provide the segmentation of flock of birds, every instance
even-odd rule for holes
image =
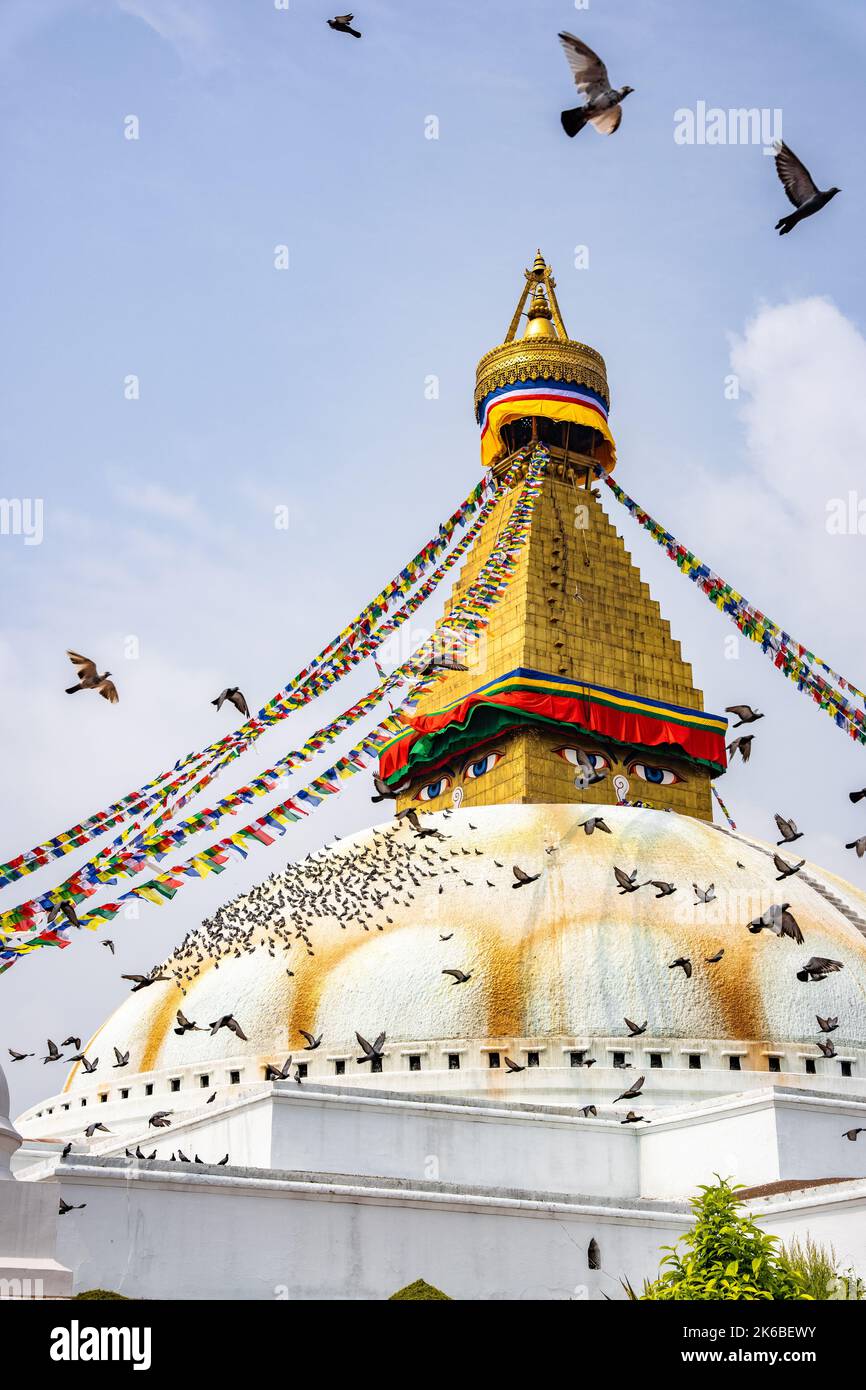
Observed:
[[[171,982],[184,996],[204,970],[261,950],[290,962],[292,950],[315,956],[314,927],[330,917],[345,931],[350,924],[367,932],[383,932],[396,921],[390,913],[409,908],[426,880],[436,880],[439,896],[452,887],[523,890],[542,878],[544,867],[533,873],[515,863],[508,878],[505,864],[478,847],[455,842],[455,837],[437,826],[422,823],[415,809],[397,812],[393,824],[373,830],[370,839],[332,851],[339,841],[268,877],[188,933],[165,963],[145,973],[123,973],[133,993]],[[788,901],[775,902],[744,925],[751,934],[766,932],[804,945],[804,936]],[[673,896],[679,885],[660,878],[640,879],[637,867],[629,871],[612,862],[613,884],[623,896],[651,887],[657,899]],[[41,1063],[78,1062],[88,1075],[97,1072],[101,1060],[82,1051],[80,1037],[71,1033],[58,1045],[50,1038]],[[205,1023],[190,1019],[178,1008],[174,1034],[229,1031],[241,1042],[250,1041],[241,1023],[231,1010]],[[819,983],[844,968],[843,961],[813,955],[795,973],[801,983]],[[839,1017],[815,1015],[821,1036],[816,1045],[825,1058],[837,1056],[831,1034],[839,1028]],[[358,1064],[373,1063],[384,1056],[385,1032],[370,1041],[357,1030]],[[304,1073],[290,1054],[281,1065],[267,1064],[265,1079],[280,1082],[292,1077],[300,1086]],[[441,972],[452,988],[466,986],[477,974],[465,964],[444,966]],[[775,814],[779,847],[804,837],[793,820]],[[777,851],[773,856],[777,882],[798,875],[806,860],[788,861]],[[578,823],[585,835],[613,834],[603,815],[597,812]],[[692,882],[695,909],[717,901],[715,885]],[[678,955],[667,967],[691,981],[695,966],[689,955]],[[763,717],[748,705],[727,707],[744,724]],[[646,1078],[642,1076],[611,1103],[635,1099],[641,1092]],[[306,1052],[321,1047],[324,1035],[300,1030]],[[130,1051],[114,1047],[113,1071],[130,1065]],[[629,1037],[642,1036],[649,1025],[623,1017]],[[148,1122],[154,1128],[168,1127],[172,1111],[157,1111]],[[726,954],[724,946],[703,957],[704,966],[718,967]],[[505,1074],[520,1073],[526,1066],[504,1054]],[[108,1129],[98,1121],[83,1130],[87,1140]],[[9,1048],[10,1059],[16,1063],[37,1055]],[[646,1118],[630,1110],[622,1123],[639,1123]],[[866,798],[866,788],[850,794],[853,802]],[[438,934],[444,944],[454,939],[454,931]],[[594,1105],[580,1111],[589,1117],[598,1114]],[[446,824],[455,812],[446,809],[441,818]],[[596,1059],[580,1058],[579,1065],[592,1066]],[[556,855],[557,846],[547,846],[544,854]],[[465,824],[470,832],[478,829],[467,817]],[[286,975],[295,975],[287,962]]]

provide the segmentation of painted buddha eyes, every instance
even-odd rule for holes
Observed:
[[[605,771],[611,767],[610,759],[602,753],[588,750],[580,750],[589,761],[595,771]],[[564,746],[553,750],[564,760],[574,766],[581,766],[577,747]]]
[[[436,799],[445,793],[451,787],[451,778],[447,776],[442,776],[423,787],[417,794],[416,799],[422,801],[427,801]]]
[[[684,780],[679,774],[669,768],[651,765],[640,762],[634,762],[630,768],[630,772],[647,782],[656,785],[673,785]]]
[[[486,755],[467,764],[463,773],[465,779],[473,780],[481,777],[490,771],[501,759],[503,755],[499,752],[491,752]]]
[[[503,753],[499,751],[492,751],[483,756],[473,759],[464,766],[459,781],[478,780],[492,770],[503,757]],[[443,774],[421,788],[414,799],[421,801],[432,801],[444,795],[452,786],[455,779],[449,775]]]

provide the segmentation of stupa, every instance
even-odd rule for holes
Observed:
[[[161,1184],[177,1151],[202,1149],[205,1165],[227,1147],[233,1164],[378,1177],[437,1185],[422,1172],[425,1137],[407,1173],[402,1131],[385,1131],[397,1113],[447,1116],[454,1134],[472,1116],[537,1126],[590,1126],[592,1151],[576,1191],[623,1199],[687,1192],[714,1170],[717,1137],[700,1146],[650,1150],[652,1135],[716,1124],[719,1113],[772,1115],[772,1140],[737,1129],[735,1175],[747,1181],[787,1178],[801,1159],[812,1177],[866,1177],[865,1145],[839,1148],[835,1133],[866,1109],[866,894],[808,861],[783,887],[806,944],[747,926],[781,897],[769,845],[713,823],[712,782],[725,774],[726,717],[708,712],[687,660],[598,497],[598,476],[616,466],[606,365],[598,351],[567,336],[550,266],[537,254],[504,340],[478,362],[475,402],[485,468],[506,484],[459,574],[442,621],[458,605],[506,529],[531,461],[543,449],[545,466],[528,536],[481,642],[424,696],[382,751],[380,774],[393,792],[395,816],[276,874],[222,910],[160,967],[165,981],[130,994],[83,1049],[97,1070],[74,1065],[61,1092],[32,1107],[17,1122],[38,1177],[38,1155],[98,1117],[111,1131],[79,1160],[81,1191],[126,1151],[154,1153]],[[278,1105],[316,1110],[333,1143],[299,1127],[277,1139]],[[443,1181],[491,1183],[499,1161],[493,1149],[477,1163],[457,1164]],[[777,1089],[820,1119],[783,1139]],[[616,1168],[622,1144],[657,1154],[641,1181]],[[816,984],[797,979],[804,961],[814,954],[844,966]],[[839,1017],[832,1057],[817,1048],[816,1012]],[[362,1119],[376,1113],[383,1127],[361,1148]],[[424,1263],[425,1274],[459,1297],[446,1271]],[[393,1272],[393,1289],[419,1276],[410,1261]],[[150,1115],[170,1110],[171,1129],[149,1128]],[[245,1034],[210,1026],[231,1013]],[[630,1107],[642,1129],[621,1129]],[[797,1134],[813,1136],[796,1161]],[[130,1062],[113,1070],[113,1048]]]

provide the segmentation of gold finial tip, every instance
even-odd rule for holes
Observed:
[[[530,273],[537,281],[543,277],[547,267],[539,247]]]
[[[528,322],[525,337],[556,337],[557,334],[552,322],[553,315],[543,285],[539,282],[535,288],[527,315]]]

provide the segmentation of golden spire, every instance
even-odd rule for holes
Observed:
[[[525,338],[536,337],[557,338],[557,332],[552,322],[553,314],[546,297],[543,285],[539,283],[535,288],[527,315],[528,323],[524,334]]]

